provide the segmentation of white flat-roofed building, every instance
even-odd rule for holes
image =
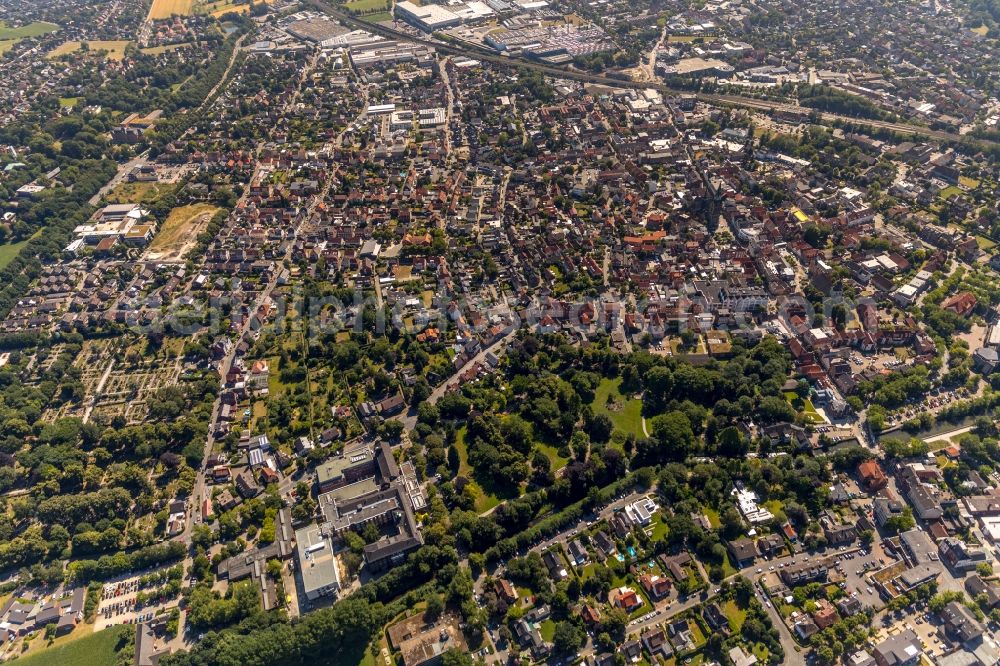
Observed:
[[[429,32],[462,24],[462,18],[444,7],[432,4],[424,5],[416,5],[408,0],[398,2],[395,6],[396,15],[415,26]]]
[[[322,532],[318,525],[313,524],[295,531],[296,545],[300,577],[307,600],[313,601],[321,597],[336,594],[340,587],[340,572],[329,540]]]
[[[367,109],[367,114],[371,116],[391,114],[395,112],[397,106],[393,103],[386,104],[369,105]]]
[[[418,123],[421,128],[426,128],[439,126],[445,124],[447,118],[445,109],[440,107],[425,109],[418,111]]]

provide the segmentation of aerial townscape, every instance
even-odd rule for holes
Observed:
[[[0,662],[29,666],[796,666],[1000,666],[1000,0],[0,0]]]

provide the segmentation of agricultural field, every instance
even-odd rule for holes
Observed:
[[[152,4],[148,13],[147,20],[154,20],[167,19],[174,15],[189,15],[193,13],[194,0],[153,0]]]
[[[105,52],[106,56],[109,60],[120,61],[124,59],[126,47],[132,42],[125,40],[96,40],[86,42],[90,52]],[[47,57],[53,59],[77,52],[82,48],[83,42],[77,41],[67,41],[62,44],[49,53]]]
[[[203,203],[179,207],[172,210],[150,245],[147,258],[154,260],[177,260],[183,257],[188,248],[193,244],[201,230],[205,227],[212,217],[219,209],[213,205]]]

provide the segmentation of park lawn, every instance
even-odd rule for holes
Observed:
[[[59,26],[52,23],[36,21],[20,27],[9,27],[6,22],[0,20],[0,40],[17,40],[44,35],[59,30]]]
[[[939,193],[939,198],[946,200],[950,198],[961,194],[962,193],[961,189],[957,186],[952,185],[945,188]]]
[[[219,209],[215,205],[204,203],[200,203],[173,208],[150,245],[150,250],[159,251],[175,247],[183,244],[192,230],[197,220],[204,214],[214,215]]]
[[[739,608],[734,600],[729,600],[722,605],[722,609],[730,623],[730,627],[735,631],[740,631],[747,614],[745,610]]]
[[[134,628],[127,625],[120,625],[81,637],[73,637],[75,633],[63,638],[70,640],[56,639],[52,646],[17,659],[18,666],[48,666],[56,664],[60,666],[113,666],[116,661],[116,651],[120,640],[131,640],[131,635]]]
[[[634,398],[626,400],[620,390],[621,378],[612,379],[606,378],[601,381],[595,392],[595,397],[591,406],[595,413],[602,413],[607,415],[611,420],[615,429],[620,430],[626,434],[634,434],[638,439],[644,436],[642,429],[642,401]],[[612,405],[607,404],[610,396]]]
[[[976,238],[977,244],[979,248],[984,251],[989,251],[996,247],[996,243],[988,238],[981,235],[977,235]]]
[[[106,56],[109,60],[116,61],[124,60],[126,47],[132,42],[125,40],[87,40],[89,51],[95,53],[104,51]],[[77,41],[67,41],[52,50],[46,57],[50,59],[53,59],[79,51],[83,42]]]
[[[569,459],[559,455],[557,447],[539,442],[536,444],[537,448],[549,458],[552,470],[553,471],[557,471],[565,467],[568,463]]]
[[[468,453],[465,438],[467,427],[463,426],[456,431],[455,446],[459,456],[459,466],[458,475],[466,478],[474,493],[474,508],[480,514],[495,508],[502,501],[500,497],[485,491],[481,485],[472,477],[474,471],[468,463]]]
[[[455,441],[454,445],[458,452],[460,462],[458,474],[467,478],[471,477],[472,469],[467,460],[468,456],[467,446],[465,442],[465,437],[468,427],[464,425],[455,431]]]
[[[149,203],[176,189],[176,185],[153,182],[136,182],[132,183],[122,183],[106,196],[111,203]]]
[[[27,244],[29,239],[24,240],[13,243],[0,244],[0,269],[3,269],[15,259],[19,253]]]

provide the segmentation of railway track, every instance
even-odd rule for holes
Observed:
[[[551,77],[572,80],[594,85],[639,90],[651,89],[670,95],[693,94],[689,91],[672,87],[662,82],[641,82],[594,74],[545,64],[521,58],[499,55],[490,49],[465,42],[431,40],[383,25],[369,23],[337,8],[325,0],[307,0],[307,4],[344,24],[390,39],[424,45],[446,54],[470,58],[509,68],[521,68],[536,71]],[[859,118],[824,112],[819,112],[819,120],[826,125],[840,122],[893,131],[899,133],[948,142],[958,142],[964,138],[959,134],[933,129],[925,126]],[[791,104],[734,95],[695,93],[697,100],[710,104],[736,107],[769,112],[794,111],[800,112],[808,107],[801,107]],[[993,143],[982,139],[983,143]]]

